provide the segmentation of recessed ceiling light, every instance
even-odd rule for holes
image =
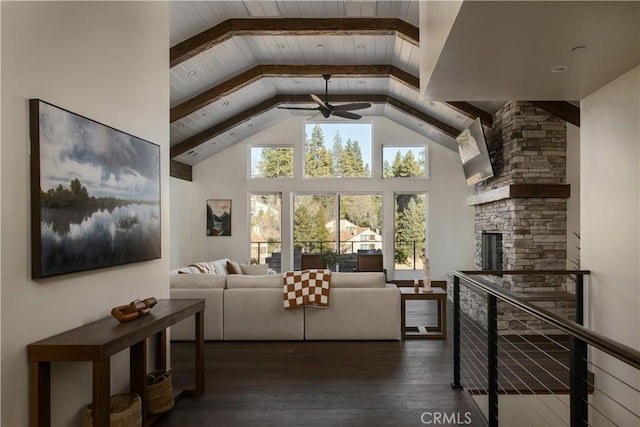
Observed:
[[[582,45],[580,45],[573,47],[571,50],[571,52],[578,52],[582,51],[586,49],[586,46]]]
[[[253,127],[253,125],[254,124],[250,123],[246,126],[251,127]]]
[[[178,123],[176,126],[176,128],[180,129],[184,128],[185,124],[184,126],[184,123]]]
[[[366,82],[363,80],[359,80],[358,82],[359,84],[363,84]]]
[[[189,77],[190,76],[194,76],[196,75],[196,71],[192,70],[187,73]]]
[[[203,117],[205,117],[209,114],[205,111],[204,111],[199,114]]]
[[[358,44],[357,47],[358,49],[362,49],[366,48],[366,45],[362,44]]]
[[[436,103],[432,101],[429,101],[429,105],[433,107],[437,106],[436,105]]]
[[[294,82],[293,80],[294,84],[301,84],[301,80],[294,80]]]
[[[229,104],[229,102],[225,102],[227,101],[223,102],[222,106],[223,105],[224,106],[228,106]]]
[[[280,44],[280,43],[276,45],[279,49],[284,49],[286,46],[284,44]]]
[[[232,136],[234,135],[234,132],[229,132],[229,135]]]
[[[317,48],[321,49],[325,47],[324,46],[323,44],[317,44]]]
[[[456,117],[458,120],[462,120],[464,118],[462,116],[458,114],[457,116],[456,114]]]
[[[424,125],[422,123],[418,123],[418,126],[421,127]]]
[[[568,69],[568,67],[564,65],[559,65],[551,68],[550,71],[553,73],[559,73],[566,72]]]

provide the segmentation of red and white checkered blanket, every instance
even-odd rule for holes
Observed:
[[[283,276],[284,309],[289,310],[304,306],[309,306],[321,308],[325,308],[329,306],[331,274],[331,270],[315,269],[295,271],[285,272]]]

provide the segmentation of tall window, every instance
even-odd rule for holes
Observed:
[[[369,194],[359,195],[317,194],[313,195],[294,195],[294,268],[300,268],[300,258],[302,253],[320,253],[327,250],[339,250],[341,260],[340,271],[354,271],[356,260],[356,254],[360,252],[373,252],[382,250],[382,196]]]
[[[426,195],[422,193],[398,193],[394,195],[395,201],[395,219],[394,223],[395,229],[395,270],[412,269],[422,269],[422,259],[425,250],[427,237],[426,216]]]
[[[427,146],[422,146],[404,147],[402,146],[383,146],[383,178],[428,178],[428,171]]]
[[[251,178],[291,178],[294,176],[293,155],[293,147],[271,146],[252,146],[250,152]]]
[[[345,123],[306,123],[305,128],[305,156],[304,160],[305,178],[330,178],[334,177],[347,178],[371,177],[372,145],[372,123]]]
[[[279,272],[281,271],[281,194],[250,194],[250,230],[251,240],[250,245],[251,261],[262,264],[267,263],[269,267]]]

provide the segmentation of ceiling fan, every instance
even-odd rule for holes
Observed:
[[[365,109],[371,107],[371,103],[352,103],[337,105],[331,105],[328,101],[328,85],[331,74],[322,74],[325,81],[325,100],[324,102],[317,96],[313,94],[310,95],[313,100],[318,104],[318,107],[313,108],[309,107],[277,107],[281,109],[306,110],[318,111],[319,112],[309,119],[312,119],[319,115],[329,118],[332,115],[349,119],[358,120],[363,116],[350,112],[352,110],[356,110]]]

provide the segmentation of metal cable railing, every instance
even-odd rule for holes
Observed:
[[[453,294],[454,310],[454,375],[452,387],[467,390],[483,414],[488,426],[509,425],[524,425],[541,426],[640,425],[640,352],[584,327],[583,322],[584,277],[589,271],[534,270],[530,271],[470,271],[454,272]],[[553,276],[551,289],[558,284],[557,276],[564,275],[575,280],[575,301],[569,301],[570,293],[557,301],[548,297],[536,305],[536,292],[526,295],[506,290],[499,282],[514,275],[527,276]],[[575,318],[571,320],[549,310],[559,306],[568,314],[571,304],[575,305]],[[542,283],[540,279],[520,278],[515,283]],[[481,275],[492,275],[491,279],[476,277]]]

